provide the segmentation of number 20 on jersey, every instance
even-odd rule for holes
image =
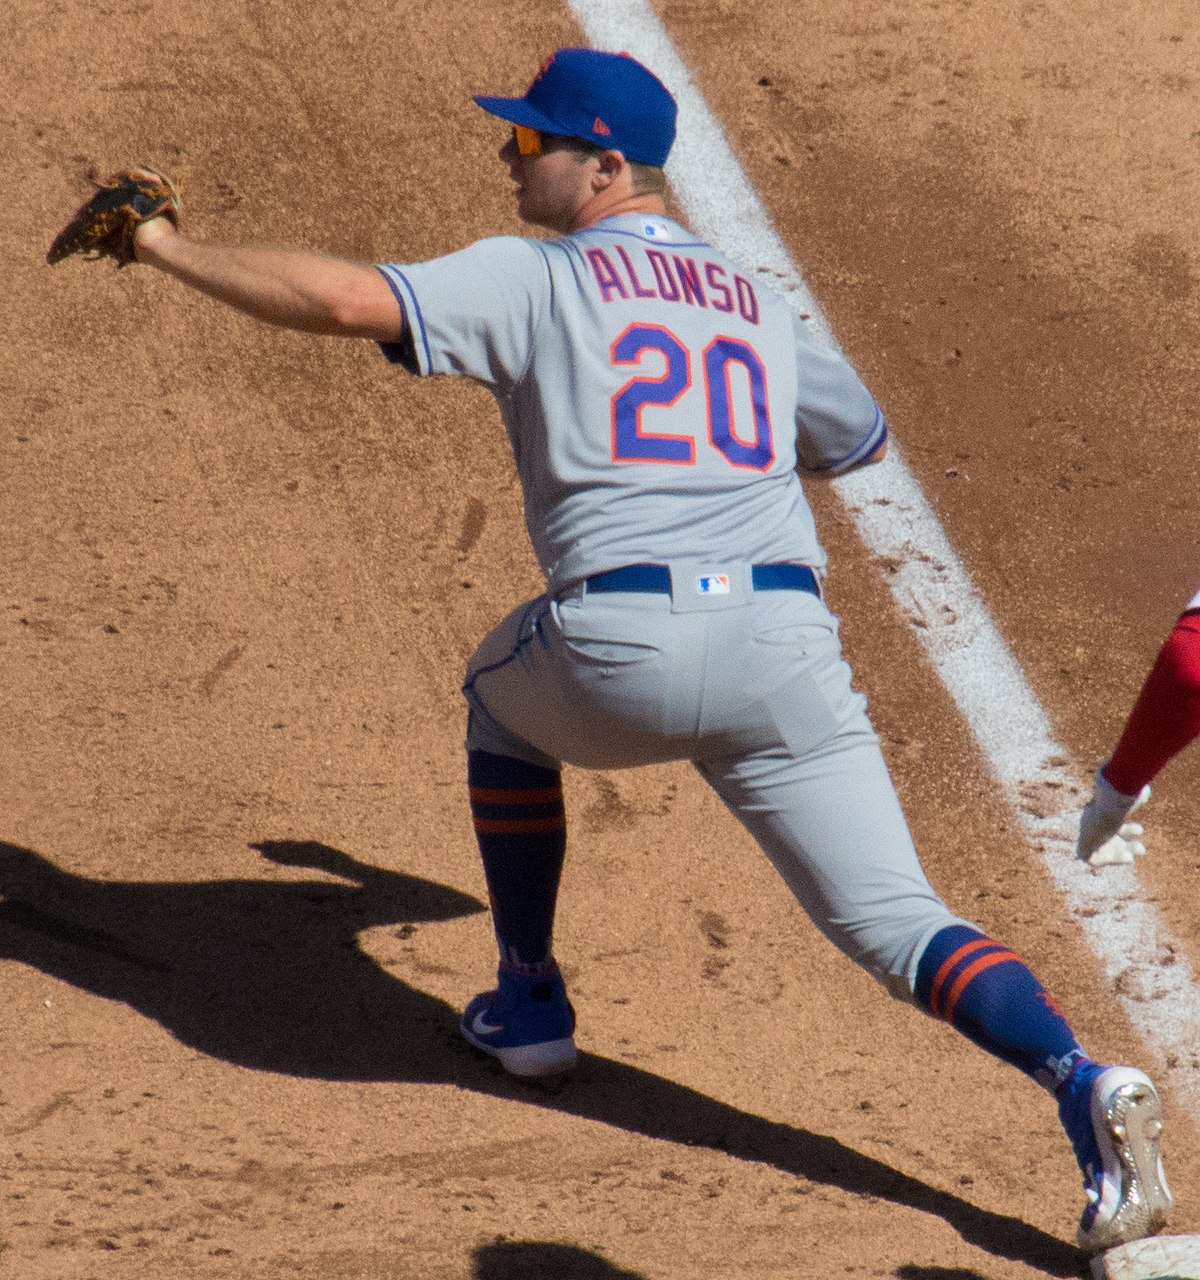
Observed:
[[[666,327],[637,323],[629,325],[611,345],[613,366],[640,368],[647,358],[662,374],[637,373],[613,396],[611,404],[613,461],[695,465],[697,443],[691,434],[672,434],[651,430],[642,421],[647,408],[670,410],[693,386],[693,353]],[[709,443],[733,466],[765,471],[775,459],[767,398],[766,375],[762,360],[750,344],[734,337],[717,336],[705,347],[697,362],[702,370]],[[735,423],[735,405],[742,407],[744,422]],[[735,379],[739,379],[744,394],[735,395]]]

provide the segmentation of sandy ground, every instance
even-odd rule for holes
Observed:
[[[16,0],[0,12],[0,127],[11,213],[0,232],[8,299],[0,368],[0,709],[0,946],[6,999],[0,1004],[0,1271],[25,1280],[173,1277],[659,1280],[853,1276],[922,1280],[1012,1280],[1080,1275],[1078,1176],[1048,1100],[1033,1084],[882,993],[818,938],[746,837],[686,767],[566,776],[573,837],[558,938],[580,1019],[581,1070],[569,1083],[537,1089],[507,1080],[458,1041],[456,1010],[490,979],[492,944],[462,781],[461,667],[491,623],[538,586],[507,449],[490,399],[474,387],[409,381],[365,344],[291,336],[234,316],[143,269],[43,261],[48,242],[98,172],[155,162],[180,179],[193,232],[207,239],[299,244],[365,259],[417,260],[517,226],[492,124],[469,103],[471,92],[519,92],[547,51],[582,40],[565,9],[548,1],[440,4]],[[1200,204],[1200,16],[1185,0],[824,1],[663,0],[658,9],[848,352],[888,412],[898,441],[1073,757],[1089,770],[1104,756],[1163,636],[1196,585],[1193,392],[1200,341],[1194,211]],[[833,496],[812,492],[834,568],[830,591],[932,879],[949,902],[1027,955],[1097,1057],[1140,1062],[1178,1082],[1197,1065],[1159,1063],[1129,1023],[994,787],[973,742]],[[1182,758],[1157,783],[1143,879],[1193,967],[1200,962],[1196,758]],[[1177,1231],[1200,1231],[1195,1118],[1165,1089]]]

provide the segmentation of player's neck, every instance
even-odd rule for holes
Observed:
[[[666,215],[666,206],[661,196],[651,193],[638,194],[626,193],[619,195],[609,192],[601,192],[579,211],[569,231],[579,231],[606,218],[623,214],[651,214]]]

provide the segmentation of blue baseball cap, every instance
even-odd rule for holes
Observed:
[[[628,54],[599,51],[587,48],[567,48],[556,51],[543,65],[523,98],[475,96],[474,102],[488,112],[508,122],[551,134],[573,137],[622,152],[629,160],[657,167],[663,166],[675,138],[677,106],[673,96],[655,75]]]

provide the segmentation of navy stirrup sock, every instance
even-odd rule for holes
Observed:
[[[915,993],[919,1003],[935,1016],[943,1019],[982,1048],[1014,1066],[1051,1091],[1066,1078],[1074,1064],[1086,1056],[1060,1010],[1019,956],[975,929],[956,924],[940,931],[929,943],[918,964]]]
[[[558,889],[565,852],[566,824],[560,772],[512,758],[479,751],[468,752],[468,778],[472,818],[487,881],[495,930],[502,963],[534,974],[552,965],[551,942]]]

